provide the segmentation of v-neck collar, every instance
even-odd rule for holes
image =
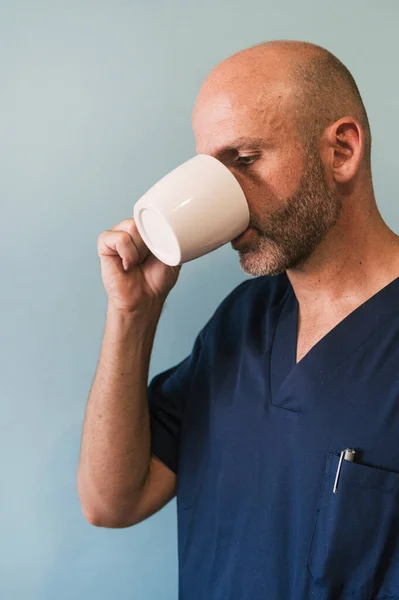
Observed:
[[[299,306],[297,299],[290,283],[288,292],[277,322],[270,358],[270,392],[271,404],[283,408],[288,408],[284,399],[292,385],[296,385],[305,378],[306,382],[310,384],[317,384],[326,379],[338,366],[342,364],[360,347],[377,332],[394,316],[398,314],[399,286],[399,276],[371,297],[349,314],[312,347],[306,355],[296,364],[296,356],[298,319]]]

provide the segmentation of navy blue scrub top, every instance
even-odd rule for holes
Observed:
[[[244,281],[228,295],[196,338],[191,355],[177,365],[154,377],[148,386],[153,454],[177,474],[179,600],[336,600],[342,598],[357,600],[399,599],[399,277],[340,322],[296,364],[296,344],[298,304],[286,274],[275,277],[260,277]],[[355,462],[342,461],[336,494],[333,489],[341,451],[348,447],[355,450]]]

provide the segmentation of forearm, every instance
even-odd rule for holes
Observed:
[[[148,371],[155,333],[161,310],[145,316],[127,316],[108,308],[103,341],[96,373],[89,396],[83,430],[81,453],[78,472],[78,488],[83,509],[87,512],[100,514],[112,519],[114,513],[126,515],[138,497],[148,474],[150,459],[150,432],[147,399]]]

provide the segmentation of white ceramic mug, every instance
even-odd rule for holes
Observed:
[[[220,161],[209,155],[199,154],[177,167],[150,188],[134,205],[134,217],[139,233],[150,250],[156,257],[167,265],[174,266],[184,263],[209,253],[235,238],[248,228],[249,220],[249,208],[242,189],[234,175]]]

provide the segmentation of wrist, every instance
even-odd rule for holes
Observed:
[[[144,309],[139,309],[132,311],[120,309],[111,303],[109,303],[107,307],[106,316],[107,320],[115,324],[126,327],[137,327],[147,329],[157,325],[162,312],[163,307],[162,305],[158,306],[153,305],[149,306]]]

